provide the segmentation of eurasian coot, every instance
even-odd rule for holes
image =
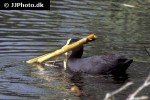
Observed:
[[[110,54],[102,55],[98,55],[90,57],[85,58],[81,58],[83,54],[84,48],[83,50],[83,45],[78,47],[77,47],[73,49],[71,54],[68,59],[68,63],[67,70],[71,72],[78,72],[92,74],[102,74],[104,75],[109,74],[118,75],[122,75],[126,74],[126,71],[127,69],[133,61],[132,59],[127,59],[126,57],[118,55]],[[78,39],[71,39],[70,43],[72,43],[78,41]]]

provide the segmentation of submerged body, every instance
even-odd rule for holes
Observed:
[[[91,74],[104,74],[104,75],[108,74],[119,75],[123,75],[125,74],[127,69],[130,65],[132,62],[132,60],[129,60],[122,56],[112,55],[113,54],[109,55],[110,54],[106,55],[99,55],[86,58],[70,58],[68,61],[68,70],[74,72],[81,72]]]
[[[115,55],[113,54],[99,55],[94,56],[85,58],[81,58],[83,53],[83,46],[84,45],[80,46],[72,50],[72,52],[68,60],[68,70],[71,72],[78,72],[92,74],[102,74],[104,75],[109,74],[118,75],[122,75],[126,74],[126,71],[127,69],[133,61],[128,59],[123,56]],[[71,42],[71,43],[77,41],[77,39],[73,39]]]

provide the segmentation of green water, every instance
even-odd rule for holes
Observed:
[[[26,10],[25,11],[17,10],[10,11],[6,10],[0,11],[0,60],[1,64],[0,69],[0,99],[5,100],[13,99],[15,100],[19,99],[30,100],[48,100],[69,99],[76,100],[80,99],[91,100],[102,100],[107,92],[113,91],[117,89],[124,84],[129,81],[133,81],[136,83],[126,90],[116,95],[116,99],[119,100],[126,98],[130,94],[142,83],[148,74],[150,70],[150,56],[147,54],[150,53],[150,18],[150,4],[149,0],[138,1],[128,0],[110,0],[112,1],[104,0],[94,0],[96,1],[88,0],[60,0],[51,0],[51,10],[38,11]],[[124,82],[119,82],[108,76],[98,76],[96,77],[87,75],[83,76],[78,76],[77,80],[73,81],[71,76],[67,73],[60,69],[48,67],[36,67],[26,64],[25,61],[29,59],[50,51],[54,50],[63,46],[67,39],[74,37],[79,37],[81,38],[86,36],[90,33],[95,33],[98,37],[98,39],[92,43],[86,44],[84,53],[84,57],[100,54],[108,53],[112,53],[116,54],[125,55],[130,58],[134,59],[134,62],[128,70],[128,79]],[[70,92],[70,88],[75,84],[81,85],[82,90],[86,95],[79,97]],[[146,95],[150,96],[150,88],[146,88],[140,95]]]

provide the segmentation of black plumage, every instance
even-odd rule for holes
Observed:
[[[132,59],[127,59],[126,57],[118,55],[111,54],[101,55],[91,56],[93,57],[82,58],[83,52],[84,50],[83,45],[78,47],[77,47],[73,49],[71,55],[69,56],[68,63],[68,70],[71,72],[78,72],[92,74],[102,74],[104,75],[109,74],[118,75],[122,75],[126,74],[126,71],[127,69],[133,61]],[[73,39],[69,42],[72,43],[78,41],[78,39]]]

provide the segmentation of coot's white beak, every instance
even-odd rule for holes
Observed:
[[[64,70],[67,70],[67,65],[68,57],[68,53],[67,51],[64,55],[64,62],[63,60],[64,66]]]

